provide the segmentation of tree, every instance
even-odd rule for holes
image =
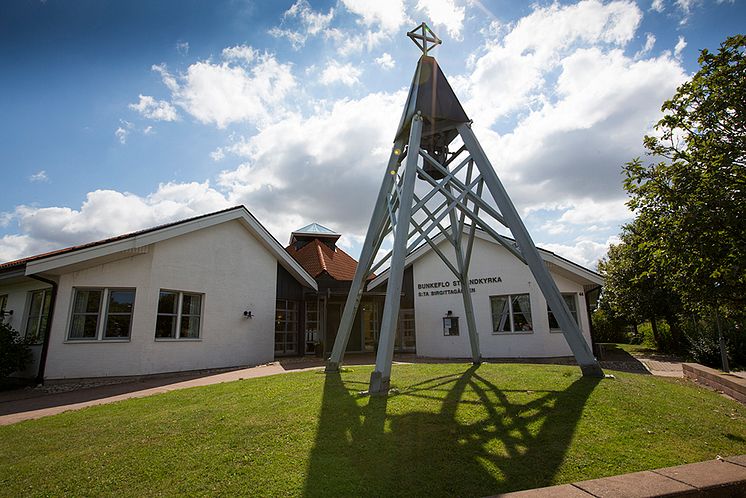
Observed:
[[[646,165],[638,158],[625,165],[625,188],[631,196],[628,206],[638,214],[634,224],[655,229],[646,231],[641,245],[655,273],[662,274],[670,287],[690,309],[721,309],[728,316],[742,315],[746,306],[746,36],[738,35],[727,39],[716,54],[703,49],[699,58],[701,68],[692,79],[679,87],[675,95],[661,106],[665,116],[656,124],[657,136],[646,136],[643,142],[649,154],[661,161]]]
[[[654,225],[645,223],[646,219],[640,217],[623,227],[620,243],[609,247],[608,256],[598,263],[599,272],[604,276],[605,283],[602,298],[602,306],[610,308],[615,317],[626,319],[635,324],[650,320],[655,341],[661,349],[678,349],[680,336],[676,316],[680,309],[680,302],[677,294],[672,289],[665,272],[653,254],[656,250],[655,243],[661,236]],[[671,343],[662,337],[658,329],[659,318],[665,318],[671,329]]]

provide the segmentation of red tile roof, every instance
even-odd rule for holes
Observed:
[[[312,276],[316,278],[325,272],[334,279],[340,281],[352,281],[357,267],[357,261],[339,248],[333,249],[329,246],[321,242],[317,239],[314,239],[296,251],[294,244],[286,247],[287,252]]]

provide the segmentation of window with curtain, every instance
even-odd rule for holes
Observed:
[[[493,333],[497,334],[502,333],[527,332],[533,331],[533,324],[531,314],[530,298],[529,294],[519,294],[515,295],[509,295],[491,296],[490,300],[492,313]]]
[[[49,316],[49,311],[51,303],[51,289],[42,289],[29,292],[29,311],[26,322],[25,334],[25,338],[33,344],[39,344],[43,343]]]
[[[202,303],[204,298],[201,294],[167,290],[161,290],[159,294],[155,335],[155,339],[196,339],[200,337]]]
[[[134,310],[135,288],[74,288],[73,304],[68,335],[68,340],[121,340],[130,338]]]

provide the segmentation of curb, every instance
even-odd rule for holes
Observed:
[[[685,363],[682,365],[685,377],[724,393],[736,400],[742,403],[746,404],[746,379],[731,374],[727,374],[711,368],[695,363]]]
[[[520,498],[582,498],[631,497],[642,498],[665,497],[726,497],[741,498],[746,497],[746,455],[741,455],[702,462],[585,481],[568,484],[495,495],[499,497]]]

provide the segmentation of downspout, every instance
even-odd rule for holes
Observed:
[[[49,279],[35,275],[27,275],[31,278],[51,285],[52,290],[48,317],[44,333],[44,338],[40,358],[39,367],[36,379],[37,383],[43,384],[46,362],[50,340],[50,336],[52,321],[54,314],[55,302],[59,284]]]

